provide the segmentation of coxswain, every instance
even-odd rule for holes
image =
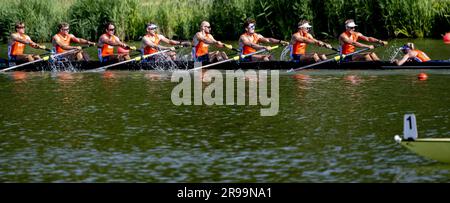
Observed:
[[[408,61],[421,62],[426,62],[431,60],[430,57],[427,56],[427,54],[420,50],[416,49],[413,43],[408,43],[406,44],[400,48],[405,55],[399,60],[394,60],[395,63],[399,66],[403,65],[404,63]]]

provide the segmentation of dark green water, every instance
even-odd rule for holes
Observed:
[[[260,117],[261,106],[176,106],[171,103],[170,95],[175,83],[170,82],[170,73],[146,72],[67,73],[24,73],[20,72],[0,74],[0,182],[7,182],[450,182],[450,165],[437,162],[423,158],[396,144],[393,137],[402,132],[403,113],[416,113],[420,137],[450,137],[450,70],[427,70],[429,78],[426,82],[417,80],[418,71],[304,71],[296,77],[280,75],[280,111],[276,117]]]

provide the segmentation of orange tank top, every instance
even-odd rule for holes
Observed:
[[[25,48],[25,44],[17,41],[14,41],[9,47],[9,55],[11,56],[22,55],[24,52]],[[23,34],[24,35],[20,35],[20,37],[22,40],[26,40],[30,38],[27,35]]]
[[[417,50],[413,50],[417,52],[417,54],[415,58],[419,60],[417,61],[424,62],[432,60],[422,51],[415,49]]]
[[[144,49],[144,55],[152,54],[158,52],[158,50],[152,47],[148,46],[147,45]],[[156,34],[154,38],[154,40],[149,40],[152,41],[155,45],[159,45],[160,41],[158,34]],[[148,37],[150,38],[148,39],[151,39],[149,35],[145,35]]]
[[[197,57],[202,56],[208,54],[209,51],[208,50],[209,45],[200,40],[196,38],[196,40],[193,41],[196,41],[197,40],[197,44],[195,46],[195,56]],[[206,34],[206,38],[209,39],[210,39],[210,35],[208,34]]]
[[[102,57],[109,56],[113,55],[114,53],[114,46],[104,43],[103,42],[103,46],[100,48],[101,54]],[[116,40],[116,39],[114,35],[111,35],[111,39],[114,43]],[[102,36],[107,34],[104,34],[100,37],[104,37]]]
[[[257,51],[255,49],[251,47],[246,45],[242,45],[242,49],[240,49],[244,52],[241,54],[246,55]],[[252,43],[258,43],[259,39],[258,35],[255,33],[251,35],[250,35],[246,33],[245,33],[240,36],[244,36],[248,37],[249,36],[253,36],[253,40]]]
[[[72,35],[68,35],[65,37],[61,36],[60,34],[56,34],[53,38],[58,38],[61,43],[66,46],[69,46],[72,39]],[[55,43],[54,46],[54,47],[56,51],[56,53],[62,53],[66,51],[67,50],[62,49],[60,46]]]
[[[304,55],[306,53],[307,43],[296,41],[294,45],[293,43],[292,50],[293,48],[293,54],[300,55],[300,54]],[[312,39],[312,36],[306,33],[305,34],[299,33],[302,37],[309,39]]]
[[[341,48],[342,48],[342,54],[349,54],[354,52],[355,50],[355,46],[352,45],[348,43],[344,43]],[[356,33],[350,34],[349,32],[345,32],[343,33],[353,41],[358,41],[358,35]]]

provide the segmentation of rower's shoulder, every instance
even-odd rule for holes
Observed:
[[[194,36],[198,36],[202,34],[202,32],[200,31],[198,32],[196,32]]]
[[[10,36],[11,38],[15,38],[20,36],[19,33],[15,32],[16,33],[11,33]]]

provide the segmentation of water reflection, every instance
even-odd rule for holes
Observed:
[[[137,72],[112,71],[103,73],[19,73],[18,80],[14,79],[13,73],[0,77],[0,126],[0,155],[0,179],[5,182],[37,182],[41,181],[60,182],[75,181],[96,182],[100,181],[163,182],[363,182],[448,182],[450,178],[450,169],[435,162],[420,157],[395,144],[391,136],[402,131],[402,115],[409,110],[415,111],[420,123],[419,134],[425,136],[449,136],[450,73],[433,72],[428,81],[417,81],[417,71],[391,72],[379,72],[305,71],[293,76],[280,75],[280,113],[273,117],[259,117],[259,107],[247,106],[174,106],[169,98],[175,83],[170,82],[170,73],[141,71]],[[197,82],[202,83],[204,75]]]
[[[17,82],[24,82],[26,81],[28,77],[26,72],[20,71],[14,71],[16,72],[12,72],[11,77]]]

